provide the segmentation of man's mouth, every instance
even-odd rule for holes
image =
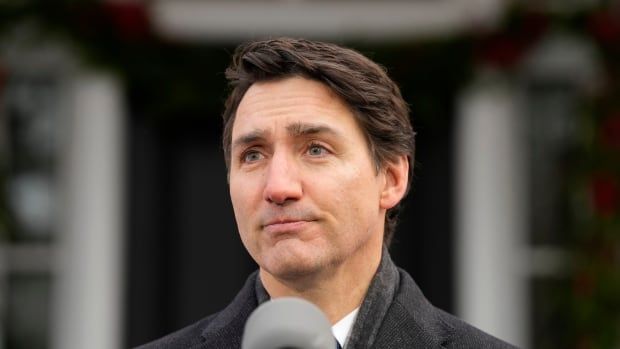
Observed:
[[[306,227],[313,220],[295,219],[288,219],[278,219],[269,221],[262,226],[263,230],[271,234],[292,233],[298,232]]]

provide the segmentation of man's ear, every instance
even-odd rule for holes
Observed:
[[[383,167],[382,171],[385,178],[385,183],[380,198],[380,207],[387,210],[397,205],[404,196],[408,186],[409,162],[407,155],[401,155],[396,160],[387,162]]]

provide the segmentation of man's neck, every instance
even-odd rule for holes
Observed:
[[[307,300],[318,306],[326,315],[331,323],[334,324],[355,309],[360,306],[380,262],[382,249],[380,245],[368,253],[362,253],[358,256],[339,265],[312,275],[308,275],[291,280],[283,280],[278,278],[261,268],[260,277],[263,285],[271,298],[288,297],[299,297]]]

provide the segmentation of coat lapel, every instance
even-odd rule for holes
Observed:
[[[395,266],[386,248],[384,248],[380,265],[361,306],[347,344],[347,348],[441,348],[442,339],[445,334],[444,327],[438,317],[437,311],[426,299],[411,277],[404,271]]]
[[[399,270],[400,282],[396,295],[379,329],[376,340],[371,348],[443,348],[442,342],[447,336],[445,328],[439,318],[436,310],[426,299],[411,277],[405,271]]]
[[[254,271],[248,278],[243,287],[232,302],[222,311],[215,315],[214,319],[208,324],[202,332],[203,344],[200,348],[240,348],[245,324],[247,319],[258,305],[255,289],[256,278],[258,273]]]

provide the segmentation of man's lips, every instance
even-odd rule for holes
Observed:
[[[261,227],[267,232],[272,234],[287,233],[293,233],[302,229],[306,227],[309,223],[314,222],[311,220],[281,219],[283,220],[277,220],[271,221]]]

